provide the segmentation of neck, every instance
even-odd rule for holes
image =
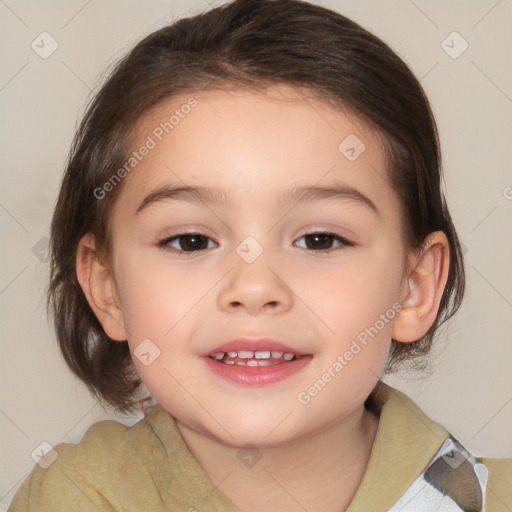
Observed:
[[[291,512],[309,510],[321,510],[327,512],[344,512],[352,501],[366,469],[378,426],[378,417],[362,406],[347,418],[307,437],[292,441],[283,445],[258,449],[261,457],[254,465],[243,465],[239,458],[240,448],[227,445],[200,433],[177,421],[177,425],[187,445],[211,481],[243,512],[254,512],[264,510],[270,512],[286,510]]]

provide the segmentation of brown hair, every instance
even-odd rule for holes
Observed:
[[[389,164],[389,179],[399,198],[403,214],[405,240],[408,248],[419,251],[428,233],[439,230],[446,234],[450,245],[450,270],[436,320],[425,335],[414,343],[401,343],[393,340],[385,371],[391,373],[408,360],[425,360],[439,326],[456,312],[463,298],[465,278],[461,248],[441,190],[441,168],[439,142],[435,121],[422,87],[407,66],[386,44],[354,22],[335,12],[300,0],[236,0],[196,16],[182,19],[145,37],[126,55],[116,62],[98,93],[90,101],[72,144],[51,225],[51,273],[47,299],[48,311],[52,310],[58,343],[68,366],[82,380],[97,399],[123,412],[137,409],[143,402],[134,398],[141,383],[131,359],[127,342],[115,342],[108,337],[89,305],[76,277],[75,261],[78,243],[87,232],[94,235],[99,256],[110,262],[110,211],[122,187],[122,182],[101,200],[94,194],[123,164],[130,150],[135,125],[143,114],[163,100],[180,93],[204,90],[208,88],[249,87],[261,90],[270,85],[282,83],[313,92],[321,99],[355,113],[382,135]]]

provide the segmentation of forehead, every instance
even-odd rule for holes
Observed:
[[[136,151],[150,140],[152,148],[127,178],[125,198],[131,202],[131,209],[136,208],[147,191],[165,182],[183,185],[217,186],[223,189],[227,204],[241,206],[247,203],[247,196],[258,201],[256,186],[266,193],[267,198],[276,191],[282,198],[283,192],[294,186],[343,182],[363,188],[379,202],[379,196],[389,197],[390,187],[387,181],[386,160],[379,136],[360,118],[349,111],[337,108],[316,97],[311,90],[301,90],[285,85],[275,85],[262,92],[246,89],[208,90],[180,94],[161,102],[148,112],[135,127],[132,149]]]

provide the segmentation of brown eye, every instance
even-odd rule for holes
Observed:
[[[199,251],[203,251],[209,248],[208,243],[209,237],[200,233],[183,233],[165,239],[159,242],[158,246],[181,254],[188,253],[192,254]]]
[[[317,232],[308,234],[302,236],[299,240],[302,238],[306,240],[306,248],[315,252],[331,252],[344,248],[342,247],[354,245],[347,240],[335,234],[326,232]],[[333,247],[333,242],[338,242],[340,245]]]

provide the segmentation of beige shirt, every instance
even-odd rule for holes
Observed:
[[[241,512],[221,491],[215,488],[184,442],[173,417],[158,403],[146,417],[131,427],[112,420],[98,422],[89,428],[78,444],[60,443],[54,447],[59,457],[45,470],[37,464],[19,488],[7,512],[134,511]],[[387,512],[423,473],[450,434],[443,427],[426,416],[418,406],[402,392],[384,384],[376,399],[382,407],[378,429],[367,468],[347,512]],[[485,512],[512,512],[512,459],[476,458],[489,470],[485,506]]]

